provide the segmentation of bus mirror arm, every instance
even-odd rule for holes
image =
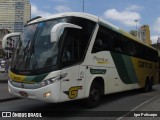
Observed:
[[[61,34],[62,31],[63,33],[64,28],[72,28],[81,29],[83,28],[79,26],[74,24],[68,23],[59,23],[54,26],[53,27],[51,31],[51,42],[56,42],[59,38]]]
[[[5,53],[6,51],[7,50],[13,50],[13,48],[7,47],[7,42],[8,38],[18,36],[22,35],[21,34],[21,32],[17,32],[13,33],[10,33],[4,36],[2,40],[2,48],[4,51]]]

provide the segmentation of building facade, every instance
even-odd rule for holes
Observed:
[[[29,0],[0,0],[0,29],[7,29],[11,32],[21,32],[23,29],[23,27],[31,17],[31,6],[29,2]]]
[[[0,29],[0,58],[3,57],[4,53],[3,55],[2,44],[2,40],[5,35],[11,32],[7,29]]]
[[[149,45],[151,45],[150,34],[150,30],[148,25],[145,25],[141,26],[138,30],[137,35],[138,39],[139,39],[143,42]]]
[[[7,29],[0,29],[0,49],[2,49],[2,40],[5,35],[11,32]]]

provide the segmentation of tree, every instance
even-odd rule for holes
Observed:
[[[137,37],[137,31],[135,30],[131,30],[129,33],[134,36]]]

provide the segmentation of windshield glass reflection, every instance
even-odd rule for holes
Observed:
[[[15,51],[13,60],[12,65],[13,68],[21,70],[30,70],[39,69],[51,66],[56,65],[57,61],[57,58],[59,50],[59,43],[58,39],[56,42],[51,42],[51,30],[55,24],[62,22],[66,22],[66,20],[65,18],[61,18],[59,19],[53,20],[39,23],[30,25],[25,27],[24,31],[23,31],[19,41],[17,42],[17,46]]]

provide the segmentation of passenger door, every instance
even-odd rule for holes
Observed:
[[[61,101],[66,101],[76,99],[78,98],[78,92],[81,88],[81,86],[78,86],[78,82],[79,70],[79,65],[75,65],[77,66],[73,66],[63,69],[61,73],[62,74],[60,75],[64,77],[61,79]]]
[[[82,87],[83,86],[79,86],[79,71],[80,67],[79,62],[78,64],[80,58],[79,57],[79,50],[80,46],[79,44],[80,40],[78,34],[79,30],[71,28],[67,28],[64,32],[64,36],[62,36],[65,41],[64,40],[63,52],[61,60],[62,60],[62,70],[61,74],[62,78],[61,83],[61,101],[64,101],[71,100],[79,98],[79,91],[81,91]]]

